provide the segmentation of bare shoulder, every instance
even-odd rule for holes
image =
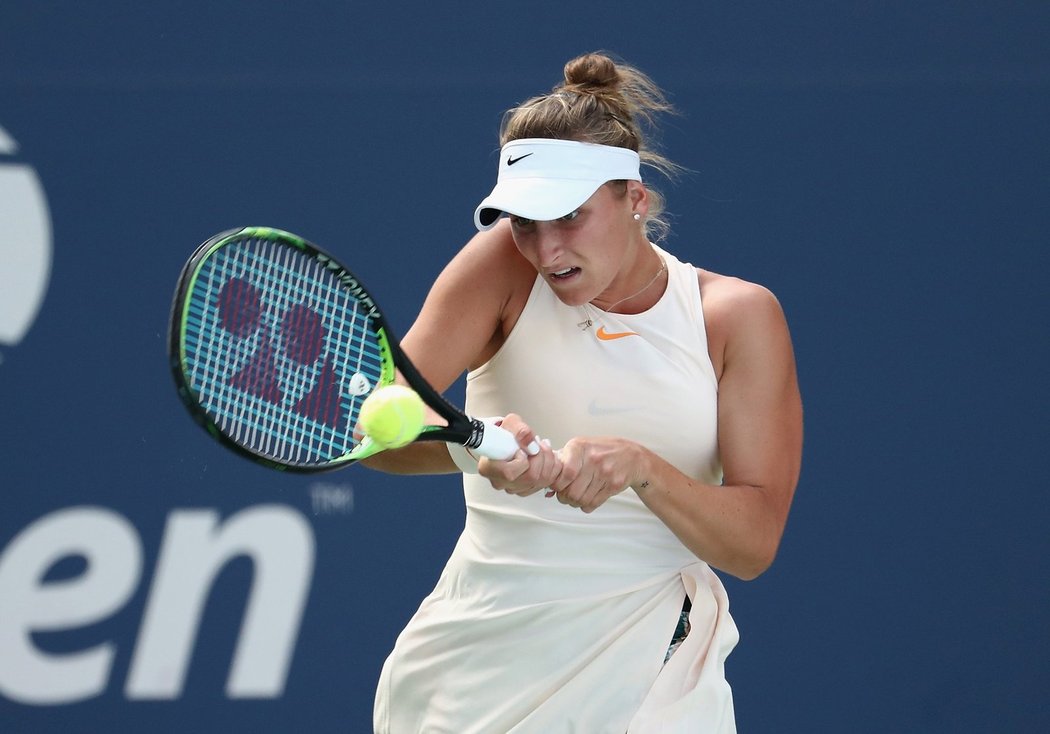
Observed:
[[[732,323],[749,321],[755,318],[766,317],[783,317],[783,312],[779,301],[773,292],[765,286],[736,277],[723,275],[697,268],[701,288],[705,317],[711,317],[721,321],[726,320]]]
[[[528,262],[521,256],[514,244],[509,227],[501,223],[491,230],[478,233],[467,242],[444,268],[436,280],[424,307],[439,308],[443,312],[465,307],[471,310],[480,308],[489,314],[501,313],[523,288],[530,287],[535,274]]]
[[[710,353],[717,371],[720,375],[729,354],[742,348],[747,348],[759,341],[774,349],[790,348],[787,323],[780,302],[771,290],[762,285],[735,277],[723,275],[697,268]]]
[[[536,273],[517,250],[508,224],[501,220],[493,229],[477,233],[463,247],[448,264],[445,270],[455,275],[463,275],[474,277],[484,274],[486,281],[517,280],[530,271],[532,277]]]
[[[502,224],[489,231],[478,233],[447,264],[434,283],[415,322],[402,341],[402,347],[427,379],[439,389],[445,389],[465,369],[485,362],[499,346],[523,308],[535,276],[530,264],[517,251],[507,225]]]

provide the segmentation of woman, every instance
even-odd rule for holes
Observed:
[[[723,662],[738,638],[722,584],[710,567],[750,580],[770,566],[782,535],[801,464],[801,406],[789,333],[777,300],[761,286],[695,268],[650,242],[649,234],[662,225],[660,197],[640,180],[641,162],[666,171],[672,165],[647,147],[639,126],[669,107],[646,76],[599,53],[569,61],[563,84],[505,115],[497,185],[474,213],[480,233],[457,254],[438,279],[402,346],[426,378],[442,391],[468,369],[466,407],[471,414],[500,416],[524,448],[509,461],[476,460],[461,448],[421,444],[376,456],[369,465],[392,473],[464,471],[466,526],[437,585],[399,637],[381,675],[375,709],[376,732],[543,732],[733,732],[736,726]]]

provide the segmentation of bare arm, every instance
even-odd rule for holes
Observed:
[[[402,349],[427,381],[439,392],[444,392],[469,368],[483,363],[494,354],[519,314],[536,272],[518,253],[506,226],[502,225],[490,231],[478,234],[455,256],[435,281],[416,320],[401,342]],[[441,442],[425,442],[410,445],[402,449],[386,451],[362,462],[371,468],[392,473],[448,473],[458,471]],[[428,422],[442,422],[434,413]]]
[[[802,442],[802,410],[791,340],[781,308],[772,294],[759,286],[722,278],[709,284],[705,297],[705,316],[709,316],[709,331],[723,348],[713,361],[721,363],[718,405],[718,439],[724,474],[723,486],[706,485],[686,477],[657,456],[641,448],[638,474],[631,481],[641,499],[696,555],[716,567],[745,579],[755,578],[770,566],[777,552],[800,471]]]

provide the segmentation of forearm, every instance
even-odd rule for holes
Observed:
[[[753,579],[766,570],[774,559],[783,531],[786,514],[774,499],[776,495],[765,488],[747,485],[710,485],[691,479],[663,460],[650,454],[642,473],[644,477],[634,485],[635,491],[649,509],[669,527],[684,545],[699,558],[714,567],[745,580]]]
[[[371,469],[387,473],[408,475],[429,474],[442,474],[455,473],[459,471],[449,454],[448,449],[444,443],[439,441],[415,442],[399,449],[389,449],[364,460],[361,463]]]

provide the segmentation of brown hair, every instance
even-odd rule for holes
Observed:
[[[641,71],[623,63],[618,63],[603,52],[584,54],[569,61],[564,68],[564,80],[549,93],[532,98],[505,113],[500,130],[500,145],[521,138],[547,138],[573,140],[627,148],[638,153],[642,163],[670,178],[679,171],[679,167],[651,147],[646,132],[653,129],[656,114],[673,112],[673,108],[657,85]],[[645,224],[648,234],[655,239],[667,233],[663,197],[648,185],[650,204]]]

